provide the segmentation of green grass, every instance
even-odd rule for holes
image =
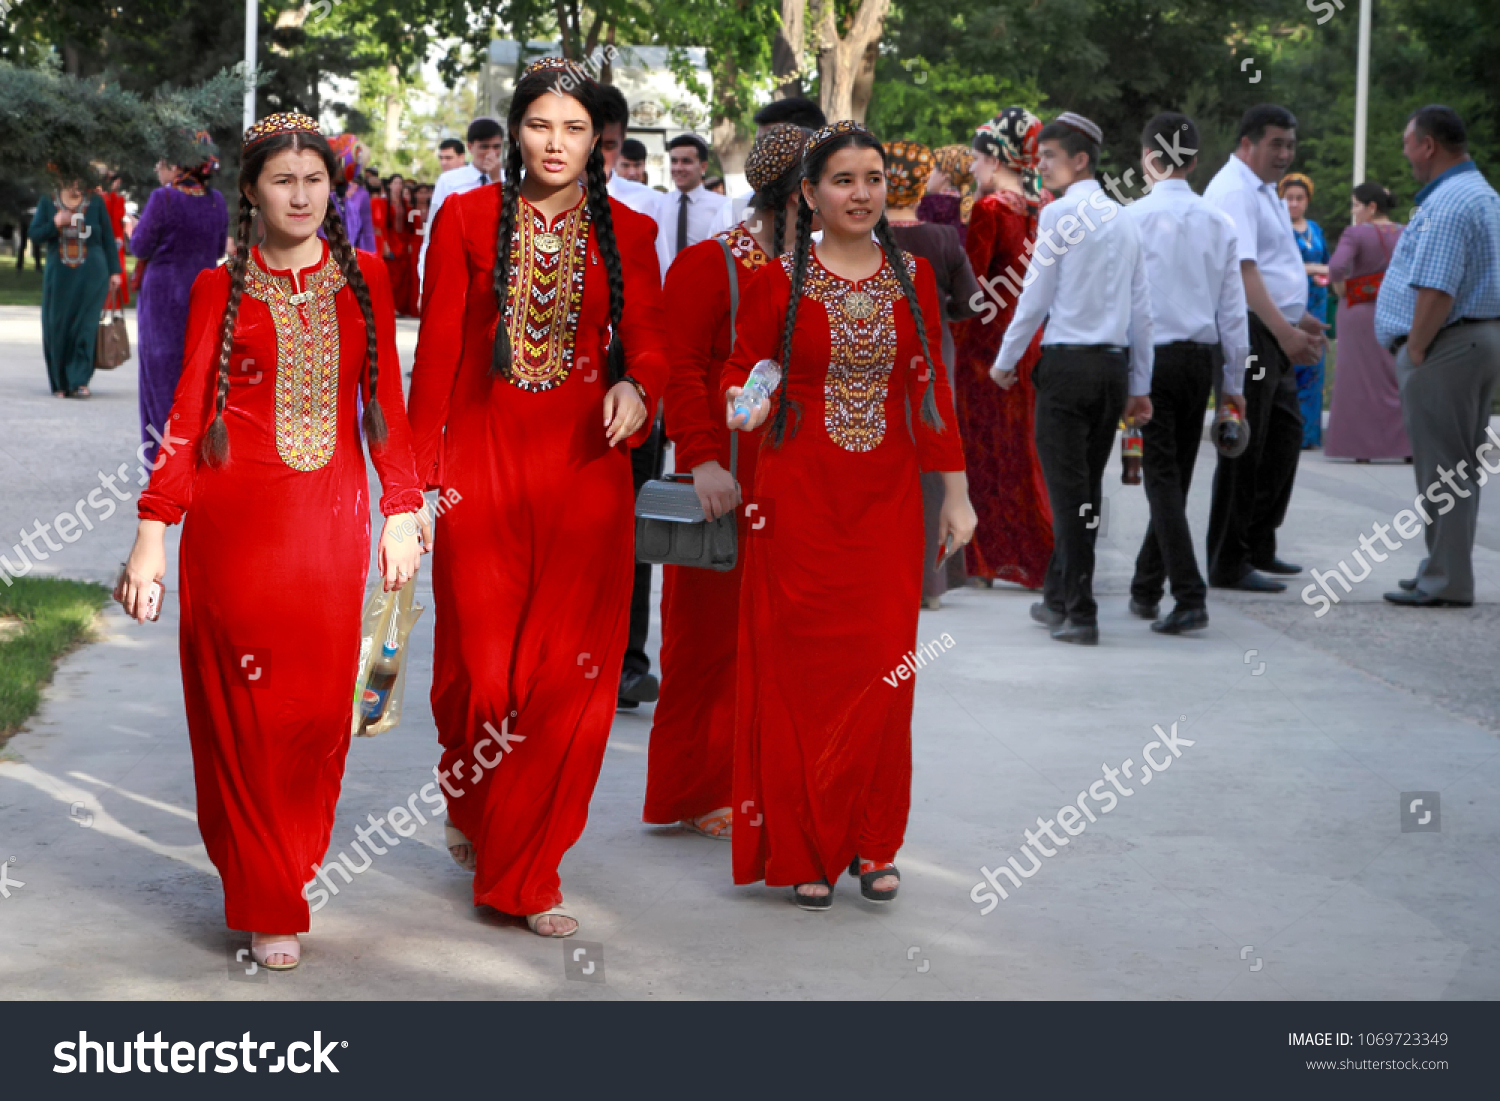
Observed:
[[[43,272],[32,267],[29,259],[25,272],[17,272],[12,257],[2,257],[0,261],[0,305],[28,305],[37,306],[41,305]]]
[[[36,711],[40,703],[41,689],[51,681],[57,661],[89,637],[92,620],[109,599],[109,591],[101,585],[62,578],[13,578],[10,587],[0,586],[0,617],[13,617],[23,620],[21,632],[0,642],[0,746]]]

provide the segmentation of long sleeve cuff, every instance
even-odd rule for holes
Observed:
[[[380,505],[381,514],[387,517],[400,514],[420,511],[425,502],[421,491],[414,488],[408,488],[395,491],[385,495],[381,498]]]

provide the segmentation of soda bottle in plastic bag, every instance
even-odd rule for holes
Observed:
[[[1129,485],[1142,484],[1142,466],[1143,442],[1140,427],[1135,425],[1126,425],[1121,438],[1122,472],[1122,483]]]

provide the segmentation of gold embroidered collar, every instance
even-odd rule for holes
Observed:
[[[580,196],[579,202],[550,225],[536,208],[522,198],[518,204],[504,319],[512,346],[512,364],[509,380],[520,389],[532,392],[550,390],[563,382],[572,370],[577,322],[580,315],[587,262],[590,219],[586,196]]]

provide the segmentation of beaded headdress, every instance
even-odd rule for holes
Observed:
[[[817,149],[835,138],[845,134],[862,133],[873,139],[874,135],[863,125],[853,119],[844,119],[827,125],[814,131],[809,137],[803,152],[804,162],[813,155]]]
[[[897,139],[885,144],[888,205],[898,207],[915,206],[923,196],[928,178],[936,163],[931,148],[919,142]]]
[[[303,133],[320,134],[316,120],[300,112],[280,112],[265,117],[259,120],[246,130],[243,137],[243,149],[248,150],[254,145],[268,138],[282,134]]]
[[[756,140],[745,162],[745,176],[751,188],[758,191],[776,182],[800,161],[808,136],[806,129],[791,123],[779,123],[766,128]]]
[[[555,72],[565,73],[579,83],[591,79],[586,69],[578,62],[559,57],[544,57],[531,62],[522,73],[522,80],[538,73]]]

